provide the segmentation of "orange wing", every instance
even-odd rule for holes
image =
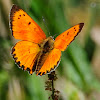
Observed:
[[[69,29],[64,32],[56,38],[54,43],[54,47],[62,51],[64,51],[67,47],[75,38],[81,30],[84,24],[85,23],[81,23],[77,25],[76,25]]]
[[[36,63],[38,56],[38,52],[39,54],[40,49],[38,45],[38,44],[33,43],[31,42],[25,41],[21,41],[17,43],[16,43],[14,47],[12,49],[12,53],[13,57],[15,60],[15,61],[19,66],[20,67],[24,69],[22,70],[26,70],[30,72],[31,75],[35,70],[36,66],[37,61]]]
[[[61,55],[61,51],[58,49],[54,48],[50,53],[45,61],[43,65],[37,74],[38,75],[42,75],[50,72],[56,68],[60,60]]]
[[[17,39],[24,40],[33,41],[31,42],[39,43],[46,38],[45,34],[42,30],[35,22],[29,15],[17,6],[15,5],[13,5],[10,13],[10,23],[13,36]]]

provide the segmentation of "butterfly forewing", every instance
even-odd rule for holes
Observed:
[[[54,47],[61,50],[62,51],[64,51],[67,47],[75,38],[81,30],[84,24],[85,23],[81,23],[77,25],[76,25],[69,29],[64,32],[58,36],[57,37],[55,40],[54,45]]]
[[[10,22],[12,33],[12,34],[16,39],[25,40],[37,43],[39,43],[45,39],[46,37],[45,33],[42,31],[42,30],[30,16],[25,12],[17,6],[15,5],[13,5],[10,13]]]

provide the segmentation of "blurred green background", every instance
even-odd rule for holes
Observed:
[[[60,91],[59,98],[59,100],[100,100],[100,0],[0,0],[0,100],[48,100],[49,95],[50,97],[50,92],[49,92],[45,90],[45,82],[47,79],[47,75],[41,77],[34,75],[36,74],[30,75],[26,72],[23,71],[17,67],[14,62],[10,53],[11,53],[11,49],[17,41],[13,38],[9,27],[9,13],[13,3],[19,6],[23,9],[37,22],[39,26],[43,29],[47,36],[49,36],[49,31],[52,36],[57,36],[72,26],[82,22],[85,23],[85,24],[81,32],[77,37],[68,47],[66,51],[62,53],[61,62],[59,66],[56,70],[57,75],[58,79],[55,83],[55,88]],[[45,22],[48,28],[48,31],[44,23],[42,17],[42,16],[45,18]]]

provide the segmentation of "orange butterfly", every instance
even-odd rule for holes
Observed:
[[[77,25],[76,25],[69,29],[64,32],[58,36],[57,37],[55,40],[51,36],[47,38],[46,37],[45,33],[43,31],[31,17],[25,12],[22,9],[15,5],[13,5],[10,14],[10,23],[13,37],[20,40],[22,40],[15,44],[15,45],[12,49],[12,55],[15,61],[23,70],[27,70],[31,74],[35,71],[37,75],[43,75],[47,73],[49,73],[55,69],[60,61],[61,55],[61,51],[64,51],[70,43],[71,43],[81,30],[84,24],[85,23],[81,23]]]

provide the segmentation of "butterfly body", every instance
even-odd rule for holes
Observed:
[[[50,53],[54,48],[54,39],[51,37],[49,37],[45,39],[42,43],[38,44],[40,48],[40,50],[37,60],[36,68],[36,72],[37,74],[39,70],[40,70],[44,63],[46,59]],[[48,70],[48,72],[49,72],[49,71]]]
[[[85,23],[82,23],[78,24],[67,30],[58,36],[57,37],[55,40],[50,36],[51,37],[46,37],[45,33],[43,31],[31,17],[24,11],[19,7],[15,5],[13,5],[10,14],[10,23],[12,34],[14,37],[15,38],[20,40],[20,41],[16,43],[14,47],[12,49],[12,55],[14,59],[18,66],[24,70],[27,70],[31,74],[35,71],[37,75],[43,75],[52,71],[56,68],[60,61],[61,55],[61,51],[64,51],[67,47],[75,38],[81,30],[84,24]]]

